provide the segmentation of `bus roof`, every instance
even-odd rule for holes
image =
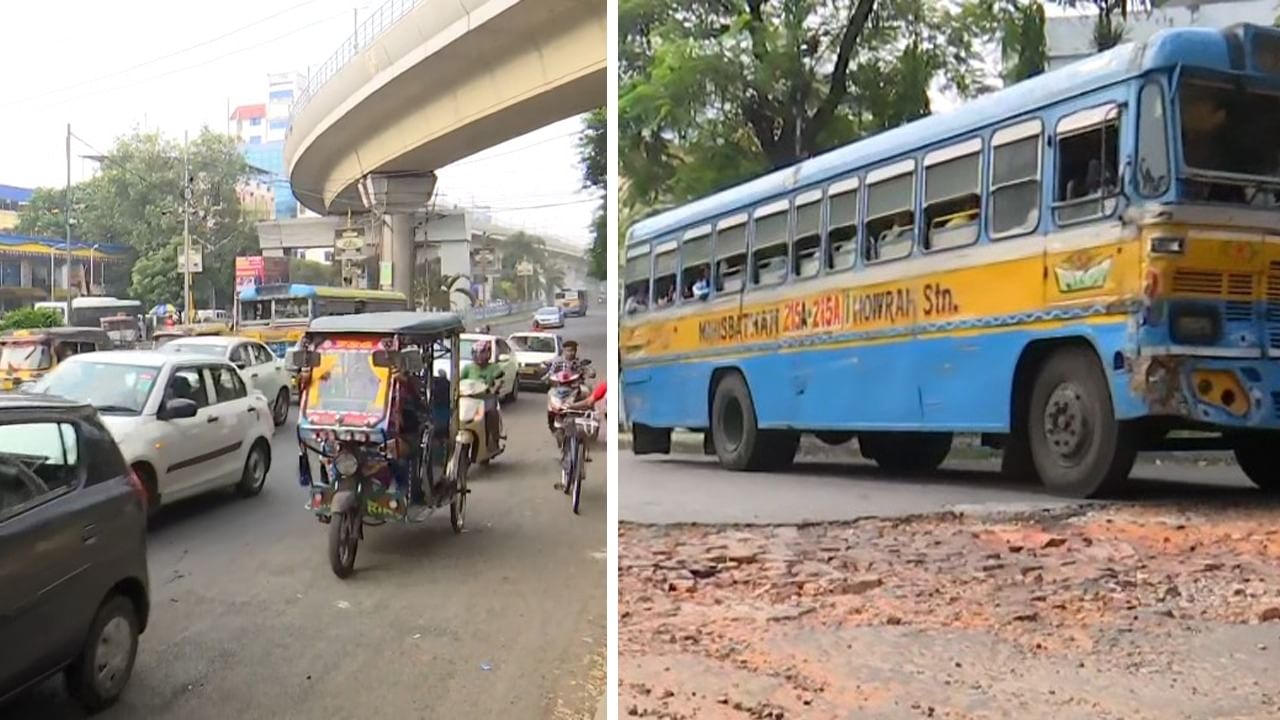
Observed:
[[[291,283],[267,284],[258,287],[250,287],[243,290],[239,298],[242,302],[266,299],[276,299],[293,297],[306,298],[329,298],[406,301],[405,294],[393,291],[372,290]]]
[[[1273,53],[1280,44],[1280,31],[1253,25],[1238,25],[1223,29],[1192,27],[1164,29],[1142,44],[1127,43],[1056,70],[1033,77],[971,101],[950,112],[930,116],[866,138],[652,216],[634,224],[628,235],[627,245],[642,244],[735,213],[858,170],[867,169],[921,149],[1012,120],[1028,112],[1152,71],[1181,65],[1225,72],[1245,73],[1245,47],[1266,46],[1265,51]]]

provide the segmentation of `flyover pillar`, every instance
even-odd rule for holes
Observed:
[[[360,182],[360,194],[365,207],[377,216],[383,218],[383,257],[392,262],[392,288],[414,300],[415,249],[414,236],[414,215],[426,206],[434,190],[437,176],[432,172],[417,173],[369,174]]]

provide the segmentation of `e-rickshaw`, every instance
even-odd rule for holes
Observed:
[[[207,322],[173,326],[154,331],[152,338],[154,349],[158,349],[174,339],[189,337],[216,336],[231,335],[231,327],[225,323]]]
[[[453,431],[458,427],[460,335],[465,329],[457,314],[400,311],[314,318],[298,347],[288,352],[287,363],[299,373],[300,407],[298,426],[300,484],[309,491],[307,506],[329,529],[328,553],[333,573],[342,579],[353,573],[356,554],[365,527],[393,522],[420,522],[447,504],[454,533],[460,533],[465,523],[468,463],[455,461]]]
[[[113,345],[110,336],[101,328],[69,327],[12,330],[0,337],[0,390],[13,390],[28,382],[37,380],[70,356],[83,353],[111,349]]]

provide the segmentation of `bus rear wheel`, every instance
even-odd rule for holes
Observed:
[[[911,432],[865,432],[858,435],[860,453],[866,458],[874,461],[881,468],[892,473],[916,475],[932,472],[940,466],[951,450],[953,435],[949,433]]]
[[[743,377],[735,372],[726,376],[717,384],[712,402],[711,423],[712,442],[719,462],[725,468],[742,471],[764,471],[785,469],[793,463],[799,442],[799,434],[795,432],[763,430],[758,427],[757,420],[749,390]]]
[[[1056,494],[1077,498],[1092,498],[1112,493],[1127,479],[1136,458],[1136,446],[1132,428],[1116,419],[1106,378],[1094,353],[1080,346],[1056,350],[1039,369],[1032,389],[1027,417],[1031,459],[1044,486]]]

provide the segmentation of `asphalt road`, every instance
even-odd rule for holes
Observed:
[[[998,464],[991,461],[947,461],[939,471],[923,478],[893,476],[864,461],[841,462],[800,461],[786,473],[738,473],[721,470],[713,457],[678,453],[667,456],[636,456],[624,448],[619,459],[619,520],[647,524],[792,524],[846,521],[870,517],[890,517],[949,511],[979,515],[1061,508],[1082,503],[1044,494],[1033,483],[1009,481],[998,474]],[[1139,462],[1124,496],[1116,499],[1128,502],[1159,502],[1202,498],[1220,501],[1262,499],[1236,466]]]
[[[602,449],[589,467],[580,516],[572,515],[567,498],[551,488],[559,473],[554,442],[545,429],[545,398],[532,391],[504,410],[509,442],[507,453],[473,477],[466,533],[453,535],[445,508],[422,524],[368,528],[359,549],[356,574],[345,582],[332,575],[326,557],[326,528],[304,509],[305,495],[296,482],[296,447],[293,422],[277,432],[269,481],[261,496],[246,501],[219,493],[166,509],[149,535],[149,556],[153,610],[130,685],[119,705],[99,716],[105,720],[338,718],[374,715],[401,718],[592,718],[604,689],[606,542],[605,464]],[[60,680],[53,680],[0,710],[5,720],[79,718],[84,715],[64,696]],[[584,355],[602,363],[605,357],[605,319],[600,313],[570,322],[563,334],[581,341]]]

